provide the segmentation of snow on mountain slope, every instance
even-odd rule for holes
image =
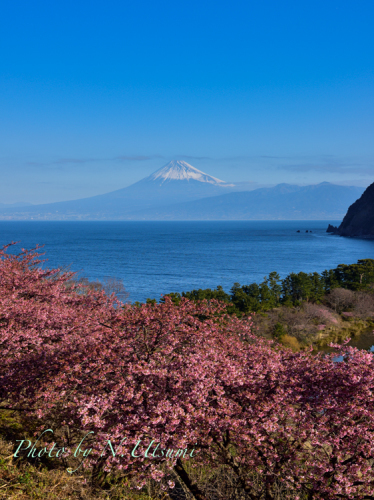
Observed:
[[[160,180],[162,184],[166,181],[185,180],[193,180],[220,186],[225,187],[234,187],[234,184],[229,184],[217,178],[211,176],[197,169],[186,162],[179,160],[173,160],[166,165],[155,172],[148,177],[147,180],[156,181]]]

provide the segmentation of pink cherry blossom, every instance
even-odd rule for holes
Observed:
[[[295,353],[253,333],[250,317],[240,319],[226,314],[225,305],[214,300],[195,303],[183,298],[177,307],[167,296],[164,304],[144,304],[139,307],[121,304],[115,297],[70,283],[73,274],[41,269],[38,249],[11,256],[4,247],[0,252],[0,325],[2,362],[0,373],[3,405],[30,410],[30,414],[57,425],[64,423],[95,435],[94,449],[86,463],[96,463],[105,449],[103,466],[108,470],[115,468],[137,479],[140,487],[149,476],[158,481],[174,481],[176,473],[199,500],[207,498],[189,476],[183,461],[189,460],[213,469],[223,465],[233,473],[241,490],[249,493],[258,487],[259,475],[264,495],[269,493],[276,480],[314,499],[367,498],[374,495],[374,478],[371,465],[374,458],[374,377],[373,354],[344,345],[335,347],[343,362],[334,362],[337,353],[314,356],[309,350]],[[187,450],[186,459],[175,455],[175,450]],[[116,451],[114,456],[107,445],[109,441]]]

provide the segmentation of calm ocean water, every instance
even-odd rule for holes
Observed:
[[[236,221],[144,222],[133,221],[107,222],[78,222],[0,221],[0,245],[14,241],[21,241],[17,248],[32,248],[37,244],[44,245],[48,267],[60,267],[70,265],[71,269],[92,280],[101,280],[108,276],[122,279],[131,301],[145,301],[147,297],[159,299],[163,293],[187,291],[198,288],[215,288],[220,284],[228,292],[235,281],[242,285],[260,281],[272,271],[277,271],[282,278],[291,272],[321,272],[342,263],[349,264],[365,258],[374,258],[374,241],[343,238],[326,234],[327,221]],[[341,221],[328,221],[335,225]],[[313,233],[305,233],[308,228]]]

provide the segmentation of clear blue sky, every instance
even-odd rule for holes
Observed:
[[[81,1],[4,0],[0,7],[0,202],[29,201],[33,203],[66,200],[89,196],[124,187],[148,175],[171,159],[183,159],[210,174],[228,181],[247,181],[253,187],[283,182],[306,184],[326,181],[366,186],[374,180],[374,0],[255,1]]]

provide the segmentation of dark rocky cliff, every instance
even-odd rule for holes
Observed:
[[[374,239],[374,182],[365,190],[361,197],[350,206],[341,224],[338,228],[331,225],[328,226],[327,232],[333,233],[342,236],[357,237],[370,239]]]

